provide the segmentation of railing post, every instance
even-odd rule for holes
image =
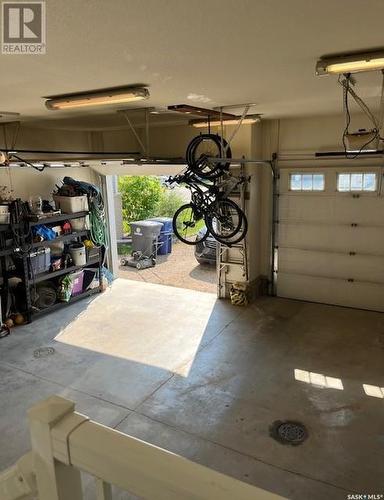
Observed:
[[[112,500],[112,489],[111,484],[105,482],[101,479],[99,478],[95,478],[96,488],[96,500]]]
[[[29,452],[21,457],[15,464],[4,471],[0,472],[0,500],[17,500],[31,498],[36,498],[37,493],[36,480],[33,468],[33,457],[32,452]]]
[[[72,467],[54,459],[53,453],[51,432],[54,426],[59,423],[62,419],[71,415],[74,411],[74,403],[59,397],[53,396],[42,402],[37,404],[30,409],[28,413],[32,449],[34,456],[34,467],[36,476],[38,493],[39,500],[83,500],[80,471]]]

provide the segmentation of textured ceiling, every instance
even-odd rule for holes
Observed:
[[[114,110],[58,112],[45,110],[43,96],[143,82],[149,85],[151,97],[144,105],[164,108],[171,104],[187,103],[210,107],[248,102],[258,103],[252,111],[263,113],[266,118],[341,112],[341,92],[335,77],[314,77],[315,60],[323,54],[374,48],[383,45],[382,24],[384,9],[384,0],[189,0],[47,0],[47,54],[42,56],[1,55],[0,110],[19,112],[23,119],[38,120],[36,124],[43,125],[46,119],[55,120],[55,126],[90,128],[123,126],[123,118],[115,115]],[[359,89],[372,105],[377,102],[380,90],[380,79],[377,73],[359,76]],[[174,115],[168,115],[155,120],[174,119]]]

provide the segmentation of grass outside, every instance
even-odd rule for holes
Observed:
[[[180,233],[185,239],[189,240],[193,237],[197,235],[200,230],[205,227],[205,222],[203,218],[199,219],[200,220],[195,220],[191,209],[182,211],[182,216],[178,218],[177,222],[177,227]],[[192,227],[184,226],[184,222],[194,222],[194,225]]]
[[[124,256],[131,255],[132,249],[132,248],[131,244],[125,243],[118,243],[117,246],[117,251],[119,256]]]

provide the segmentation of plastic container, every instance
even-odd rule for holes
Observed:
[[[75,266],[81,266],[86,264],[86,251],[85,246],[81,243],[74,243],[69,246],[69,251],[73,260]]]
[[[35,196],[30,197],[29,202],[29,206],[31,210],[32,214],[41,215],[43,214],[42,206],[43,204],[41,196],[37,195]]]
[[[93,246],[95,247],[87,248],[86,247],[87,260],[91,260],[99,258],[101,246]]]
[[[79,212],[84,211],[88,211],[89,208],[87,195],[76,196],[72,197],[66,196],[53,195],[53,199],[55,203],[57,209],[61,209],[62,213],[70,213],[70,214]]]
[[[45,272],[47,272],[50,268],[51,261],[50,256],[50,248],[44,247],[30,253],[30,260],[32,279],[34,275],[36,275]]]
[[[157,247],[157,240],[163,225],[156,221],[144,220],[146,221],[138,221],[130,223],[132,240],[132,253],[136,252],[140,252],[143,256],[148,257],[155,256]]]
[[[0,224],[9,224],[10,222],[10,216],[9,209],[9,205],[5,204],[1,204],[3,205],[0,205]]]
[[[158,243],[159,243],[157,251],[158,255],[166,255],[172,253],[172,243],[173,229],[172,218],[162,217],[154,217],[147,220],[158,222],[162,224],[161,232],[158,238]]]
[[[60,257],[63,255],[65,246],[64,241],[55,241],[49,242],[49,240],[46,244],[46,247],[49,248],[51,253],[51,257]]]
[[[89,216],[87,215],[86,217],[82,217],[74,219],[70,221],[72,228],[73,231],[80,231],[85,230],[90,228]]]
[[[10,222],[10,213],[0,213],[0,224],[9,224]]]
[[[75,296],[81,294],[83,291],[84,276],[84,272],[85,271],[81,270],[71,274],[72,284],[72,294],[70,295]]]

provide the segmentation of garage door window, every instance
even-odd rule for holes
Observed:
[[[324,191],[324,174],[311,174],[292,173],[290,176],[290,191]]]
[[[337,190],[340,192],[349,192],[353,191],[364,192],[372,192],[376,191],[377,187],[377,177],[375,173],[339,173],[337,181]]]

